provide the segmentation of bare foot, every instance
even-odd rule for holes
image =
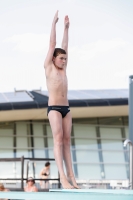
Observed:
[[[60,177],[60,181],[62,185],[63,188],[66,189],[74,189],[74,187],[70,184],[66,178],[67,177]]]
[[[74,176],[69,176],[68,179],[71,184],[72,182],[72,186],[73,185],[75,189],[80,189],[80,188],[77,184],[75,179]]]

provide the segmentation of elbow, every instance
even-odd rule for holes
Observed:
[[[62,44],[62,49],[66,50],[68,47],[68,45],[66,44]]]

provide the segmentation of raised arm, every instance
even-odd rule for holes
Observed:
[[[44,66],[45,68],[49,66],[52,62],[53,54],[55,49],[56,43],[56,24],[58,20],[58,11],[57,11],[54,17],[52,24],[51,32],[50,37],[49,49],[47,55],[45,59]]]
[[[68,16],[65,16],[64,23],[64,31],[62,43],[62,50],[63,48],[66,52],[67,54],[68,50],[68,32],[69,26],[70,22],[69,24],[69,20]]]

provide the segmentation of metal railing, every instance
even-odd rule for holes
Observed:
[[[132,191],[133,189],[133,144],[131,140],[127,139],[124,141],[124,147],[128,146],[126,145],[129,144],[130,154],[130,174],[129,187]]]
[[[24,188],[24,181],[26,181],[28,177],[29,171],[28,163],[30,162],[27,162],[26,175],[27,178],[24,178],[24,168],[25,160],[32,161],[55,161],[55,159],[49,158],[45,159],[47,158],[26,158],[23,156],[20,158],[0,158],[0,162],[21,162],[21,178],[0,178],[0,180],[7,181],[20,181],[21,183],[21,190],[25,189]],[[58,181],[58,188],[60,188],[60,181],[59,172],[58,174],[58,178],[49,178],[44,180],[48,181],[52,180],[54,181]],[[41,178],[35,178],[34,171],[33,172],[34,180],[40,180],[40,181],[44,179]]]

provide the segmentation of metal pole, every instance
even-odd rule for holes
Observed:
[[[133,189],[133,144],[131,140],[127,139],[124,141],[124,147],[128,146],[126,145],[129,144],[129,148],[130,152],[129,151],[130,155],[130,162],[129,160],[130,164],[130,173],[129,186],[132,191]]]
[[[58,173],[58,188],[61,188],[60,177],[59,171]]]
[[[133,190],[133,146],[131,143],[130,146],[130,189]]]
[[[24,156],[22,156],[21,159],[21,188],[23,191],[24,185],[23,181],[24,177],[23,179],[24,173]]]
[[[26,176],[28,180],[29,168],[29,161],[27,161],[27,169]]]
[[[32,162],[33,174],[33,178],[35,178],[35,165],[34,164],[36,163]]]
[[[129,138],[132,142],[133,144],[133,75],[129,76]]]

